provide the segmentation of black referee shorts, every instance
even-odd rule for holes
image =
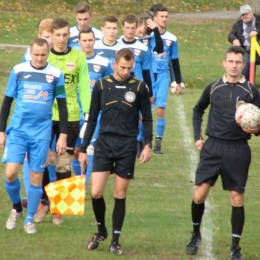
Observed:
[[[124,137],[117,135],[99,135],[94,146],[93,172],[98,172],[109,171],[116,174],[121,177],[127,179],[134,179],[134,169],[136,157],[137,148],[136,143],[136,137]]]
[[[80,121],[75,121],[71,122],[68,122],[67,127],[67,152],[73,156],[75,144],[77,139],[79,135],[80,127]],[[52,121],[52,141],[55,136],[56,136],[56,143],[60,134],[60,128],[59,121]]]
[[[222,181],[222,185],[224,190],[231,190],[239,192],[244,192],[248,176],[249,167],[251,162],[251,150],[246,140],[234,141],[227,141],[209,137],[207,141],[205,142],[201,151],[200,157],[200,161],[197,168],[196,173],[196,177],[195,184],[209,183],[213,186],[217,180],[218,176],[221,175]]]

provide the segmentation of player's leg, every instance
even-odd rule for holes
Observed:
[[[221,176],[222,180],[223,188],[226,190],[230,190],[230,200],[232,208],[231,218],[232,234],[232,242],[229,259],[231,260],[236,259],[241,259],[241,256],[239,244],[242,234],[245,219],[244,198],[244,193],[248,175],[249,168],[251,160],[251,151],[248,145],[246,140],[242,140],[244,141],[230,142],[225,148],[223,156],[223,165],[224,169]]]
[[[112,216],[112,238],[110,248],[110,253],[120,255],[124,254],[119,243],[119,238],[121,234],[123,224],[125,216],[126,208],[126,199],[127,191],[130,180],[134,178],[134,168],[135,162],[136,148],[134,145],[133,138],[117,138],[118,145],[114,155],[116,159],[115,164],[115,169],[114,171],[116,175],[114,185],[114,208]]]
[[[108,235],[105,223],[105,216],[106,206],[103,194],[107,180],[113,168],[113,160],[110,159],[111,153],[111,148],[114,146],[109,145],[109,140],[104,136],[99,136],[96,142],[95,146],[95,150],[93,164],[92,180],[91,185],[92,206],[94,214],[96,219],[98,230],[94,235],[90,241],[88,242],[87,247],[89,250],[93,250],[97,248],[100,242],[107,238]]]
[[[205,201],[209,193],[210,189],[215,183],[221,170],[222,164],[222,144],[215,141],[210,138],[204,143],[201,151],[200,160],[196,172],[196,178],[195,182],[196,186],[193,198],[191,205],[191,212],[193,229],[191,238],[186,247],[186,253],[189,255],[194,255],[197,253],[199,244],[201,240],[201,234],[200,229],[203,216],[205,208]]]
[[[32,234],[37,232],[33,222],[33,218],[36,212],[42,196],[43,190],[42,184],[43,182],[43,172],[46,166],[46,162],[47,160],[50,143],[50,141],[46,140],[31,140],[28,147],[28,158],[29,166],[31,170],[30,175],[30,187],[28,197],[27,214],[24,223],[24,229],[26,233]]]
[[[29,189],[30,183],[30,171],[28,161],[27,155],[26,154],[23,164],[23,179],[25,191],[26,197],[27,197]]]
[[[144,138],[144,131],[143,126],[141,113],[139,111],[139,121],[138,128],[137,145],[137,158],[140,158],[140,156],[144,147],[144,142],[143,144]]]
[[[6,228],[9,230],[15,229],[18,220],[22,214],[22,207],[20,195],[20,181],[18,175],[20,167],[24,160],[26,152],[27,146],[27,141],[21,138],[12,136],[12,132],[8,134],[5,146],[4,154],[2,158],[2,162],[5,163],[5,174],[4,172],[5,177],[4,184],[6,191],[13,206],[7,221],[6,224]]]
[[[91,190],[92,202],[92,206],[96,221],[98,229],[98,230],[94,235],[90,241],[88,242],[87,247],[89,250],[93,250],[97,248],[98,247],[100,242],[106,239],[108,235],[107,230],[105,224],[105,216],[106,206],[103,194],[107,180],[110,174],[110,171],[98,172],[93,171],[92,174]]]
[[[166,124],[165,113],[166,105],[168,96],[168,92],[169,90],[167,86],[169,85],[168,72],[163,72],[165,73],[159,73],[157,74],[156,89],[157,87],[155,103],[156,109],[156,118],[157,116],[156,123],[156,137],[155,141],[154,152],[157,154],[162,154],[161,147],[163,137]]]
[[[74,150],[73,159],[71,163],[72,169],[74,173],[76,176],[81,175],[81,171],[80,164],[78,160],[78,156],[80,151],[80,144],[81,142],[79,137],[76,142],[76,144]]]

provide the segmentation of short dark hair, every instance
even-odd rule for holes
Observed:
[[[119,20],[114,16],[107,16],[103,18],[102,23],[102,27],[104,27],[106,23],[106,22],[115,23],[116,23],[118,27],[119,23]]]
[[[56,30],[66,27],[68,27],[68,31],[70,28],[70,26],[68,21],[62,18],[58,18],[56,19],[52,22],[51,29],[51,30],[53,34],[54,30]]]
[[[154,14],[155,17],[158,13],[158,12],[162,12],[169,11],[166,9],[168,8],[162,5],[161,5],[157,7],[156,9],[155,7]]]
[[[79,32],[79,37],[78,37],[80,41],[81,35],[81,34],[86,33],[92,33],[95,40],[95,35],[92,29],[90,28],[92,27],[86,26],[82,28]]]
[[[137,17],[133,14],[129,14],[125,16],[122,21],[122,23],[123,27],[125,22],[130,24],[134,24],[135,22],[136,26],[138,25],[138,21]]]
[[[147,27],[146,21],[149,19],[152,19],[152,17],[147,14],[145,14],[141,16],[138,20],[138,26],[144,26],[146,30],[146,34],[149,35],[151,34],[152,30],[151,28]]]
[[[123,48],[121,49],[117,52],[115,57],[115,61],[118,63],[121,58],[123,58],[127,61],[135,60],[134,59],[134,55],[132,50],[128,48]]]
[[[233,53],[237,54],[241,54],[243,57],[244,60],[245,58],[245,53],[244,49],[240,46],[233,46],[233,45],[229,47],[226,51],[225,56],[225,60],[227,56],[227,54]]]
[[[158,4],[153,4],[155,5],[151,6],[150,11],[152,12],[156,11],[154,10],[162,6],[164,6],[160,3],[156,3]]]
[[[83,13],[89,13],[91,16],[92,12],[90,6],[85,2],[79,2],[75,7],[74,12],[75,10],[76,15],[78,13],[82,14]]]
[[[30,49],[32,49],[33,45],[43,46],[46,45],[46,46],[49,51],[49,45],[47,41],[45,39],[41,38],[35,38],[35,39],[31,41],[30,45]]]

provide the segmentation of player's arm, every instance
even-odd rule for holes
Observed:
[[[5,96],[3,101],[0,113],[0,148],[4,149],[6,137],[5,133],[7,122],[7,120],[9,116],[12,103],[14,98],[12,97]]]
[[[195,143],[200,140],[203,141],[201,129],[202,121],[203,121],[202,118],[206,108],[207,108],[210,103],[210,85],[206,87],[206,88],[203,92],[198,102],[194,108],[193,109],[193,128]]]
[[[149,51],[147,50],[145,53],[145,54],[142,61],[142,73],[144,81],[148,87],[149,89],[149,94],[151,98],[153,95],[152,83],[150,71],[150,61],[151,59]]]
[[[57,102],[59,114],[60,133],[59,138],[57,141],[56,148],[58,155],[61,155],[65,153],[67,145],[66,146],[67,132],[68,116],[68,112],[66,100],[66,96],[65,89],[64,85],[65,85],[64,79],[64,75],[61,73],[56,86],[55,91],[55,95]]]
[[[149,90],[145,83],[143,82],[142,81],[140,88],[140,110],[142,115],[142,119],[144,131],[144,148],[141,154],[140,159],[141,163],[144,163],[149,161],[151,154],[152,143],[153,133],[152,135],[153,130],[152,127],[153,123],[151,111],[151,105],[149,97]]]
[[[82,153],[86,153],[86,150],[92,138],[97,122],[98,115],[101,107],[101,99],[100,101],[101,95],[101,80],[100,80],[96,82],[94,87],[93,89],[91,102],[90,107],[90,111],[88,120],[88,124],[84,135],[83,140],[81,147],[81,151]]]
[[[156,23],[151,19],[148,19],[146,22],[147,26],[153,31],[155,40],[155,46],[153,50],[154,51],[156,51],[158,53],[162,53],[164,51],[164,47],[162,38],[161,38],[159,30]]]
[[[11,107],[13,100],[16,96],[17,90],[17,78],[14,69],[13,69],[9,77],[5,94],[2,104],[0,114],[0,148],[4,149],[6,137],[5,132],[7,124],[7,121],[10,114]]]
[[[95,130],[97,122],[98,115],[101,107],[101,90],[100,79],[95,85],[93,89],[91,102],[90,106],[90,110],[87,128],[84,134],[83,141],[81,145],[80,151],[78,159],[80,163],[81,171],[81,172],[85,172],[85,168],[88,163],[88,157],[86,152],[87,148],[89,145]]]
[[[89,113],[89,112],[91,97],[90,85],[88,68],[87,64],[86,59],[83,53],[82,54],[81,52],[82,56],[80,60],[80,68],[78,76],[79,89],[79,93],[80,101],[82,106],[82,110],[84,115]]]

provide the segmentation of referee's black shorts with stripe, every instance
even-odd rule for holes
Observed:
[[[198,185],[204,183],[208,183],[213,186],[217,180],[218,176],[220,175],[222,179],[222,185],[224,190],[233,190],[239,192],[244,192],[248,176],[249,167],[251,162],[251,150],[246,140],[232,141],[227,141],[210,137],[203,145],[200,156],[200,161],[197,168],[196,173],[196,177],[195,184]]]
[[[116,174],[121,177],[127,179],[134,179],[134,169],[136,157],[137,148],[136,141],[136,137],[128,137],[116,135],[103,135],[99,134],[94,146],[93,172],[98,172],[109,171]]]

